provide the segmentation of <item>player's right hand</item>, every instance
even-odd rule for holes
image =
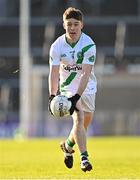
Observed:
[[[51,102],[55,96],[56,95],[51,95],[50,94],[49,99],[48,109],[50,112],[52,116],[53,114],[50,107]]]

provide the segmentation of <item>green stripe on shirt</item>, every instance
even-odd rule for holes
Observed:
[[[60,90],[63,91],[65,90],[63,88],[71,83],[72,81],[75,77],[77,73],[78,72],[72,72],[68,77],[61,85]]]
[[[79,52],[78,57],[78,59],[76,63],[79,64],[81,64],[83,60],[84,56],[84,53],[88,51],[93,45],[94,45],[96,44],[91,44],[87,46],[85,46],[84,49],[83,47],[81,52]]]

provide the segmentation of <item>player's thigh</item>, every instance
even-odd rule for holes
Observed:
[[[95,109],[95,102],[96,94],[83,94],[81,98],[82,109],[84,112],[84,125],[86,129],[87,129],[87,128],[91,121],[92,121]]]
[[[95,110],[95,102],[96,94],[83,94],[80,99],[81,99],[82,110],[85,112],[94,112]]]

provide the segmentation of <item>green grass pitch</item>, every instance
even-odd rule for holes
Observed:
[[[18,179],[62,179],[60,180],[67,179],[140,179],[140,137],[95,137],[93,138],[88,138],[88,150],[90,155],[89,158],[93,165],[93,170],[90,172],[82,172],[80,168],[79,154],[76,146],[75,148],[76,152],[74,154],[74,166],[71,170],[66,168],[63,162],[63,154],[59,147],[59,142],[65,138],[36,139],[16,140],[0,139],[0,179],[11,179],[9,178]]]

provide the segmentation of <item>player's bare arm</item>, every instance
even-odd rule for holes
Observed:
[[[59,65],[54,65],[50,67],[49,80],[49,91],[50,95],[56,95],[57,91],[58,91],[59,77]]]
[[[82,67],[82,73],[80,82],[77,93],[78,94],[81,96],[85,89],[87,85],[91,72],[93,66],[88,64],[83,64]]]

